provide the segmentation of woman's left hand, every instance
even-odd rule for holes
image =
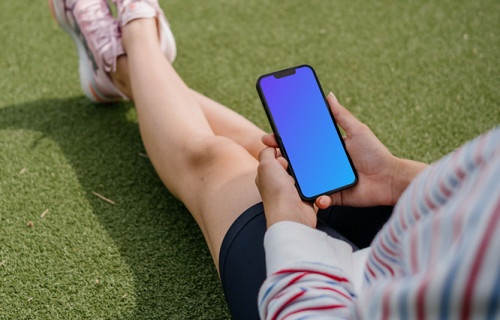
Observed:
[[[264,206],[268,228],[275,223],[281,221],[292,221],[304,224],[311,227],[315,227],[317,220],[315,211],[312,204],[302,201],[295,187],[293,178],[287,173],[286,169],[288,165],[287,161],[282,156],[278,154],[277,149],[269,147],[262,150],[259,156],[259,164],[256,179],[256,184],[259,190]]]

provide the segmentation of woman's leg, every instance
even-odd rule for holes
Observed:
[[[246,118],[234,111],[211,99],[193,90],[191,90],[196,99],[201,106],[204,113],[212,129],[216,135],[223,136],[229,138],[237,143],[247,150],[255,159],[258,159],[259,153],[265,146],[261,141],[261,137],[266,133]]]
[[[161,52],[158,39],[155,19],[136,19],[124,26],[122,33],[124,47],[128,57],[128,69],[130,76],[130,86],[137,110],[142,138],[147,151],[154,166],[160,177],[169,190],[184,203],[199,225],[205,237],[217,267],[220,247],[227,230],[237,217],[250,206],[260,201],[259,193],[254,183],[257,161],[246,149],[228,138],[216,136],[204,112],[200,97],[193,93],[184,83]]]
[[[215,135],[227,137],[240,145],[248,151],[253,157],[257,159],[260,151],[264,148],[260,138],[266,133],[247,119],[234,111],[211,99],[192,89],[189,90],[201,108],[212,130]],[[130,80],[130,76],[127,56],[124,55],[117,58],[117,70],[111,73],[111,77],[119,89],[133,100],[133,95]]]

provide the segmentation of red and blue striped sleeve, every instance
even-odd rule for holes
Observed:
[[[436,163],[420,174],[400,198],[391,218],[374,240],[364,271],[365,284],[361,292],[354,293],[345,271],[337,267],[321,263],[299,262],[269,276],[261,289],[259,306],[262,319],[412,319],[434,318],[439,319],[496,319],[500,317],[500,251],[495,247],[500,241],[500,126],[493,130],[473,140]]]

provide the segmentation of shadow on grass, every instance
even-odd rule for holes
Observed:
[[[105,106],[95,105],[82,97],[57,100],[42,100],[0,108],[0,129],[18,130],[25,129],[38,132],[58,144],[75,173],[97,220],[104,227],[133,273],[136,299],[136,309],[130,319],[185,318],[212,318],[215,314],[219,318],[227,317],[227,312],[217,275],[203,238],[196,224],[182,204],[169,193],[158,178],[149,160],[138,153],[145,153],[141,140],[138,125],[135,121],[134,111],[131,103],[120,103]],[[101,191],[102,194],[116,202],[116,206],[111,205],[94,196],[91,191]]]

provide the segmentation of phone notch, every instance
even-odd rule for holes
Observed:
[[[294,67],[295,68],[291,68],[280,71],[274,74],[274,77],[277,79],[292,75],[296,73],[296,68]]]

